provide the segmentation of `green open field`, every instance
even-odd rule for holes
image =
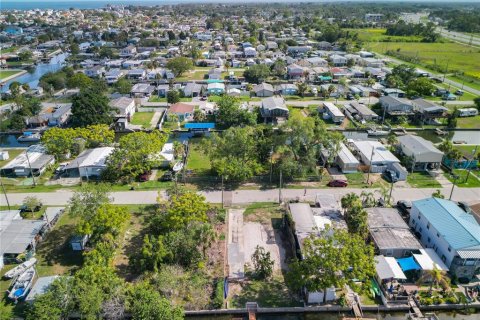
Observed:
[[[404,42],[371,42],[365,45],[365,49],[385,54],[389,50],[394,50],[397,54],[410,59],[417,59],[417,63],[424,67],[433,69],[437,68],[446,69],[448,63],[448,72],[453,73],[456,71],[460,71],[471,77],[480,79],[480,49],[474,48],[457,43],[426,43]]]
[[[461,128],[476,129],[480,129],[480,115],[473,117],[462,117],[457,118],[457,127]]]
[[[410,186],[416,188],[441,188],[441,184],[426,172],[412,172],[414,173],[409,173],[407,177],[407,181]]]
[[[0,80],[7,78],[16,74],[22,71],[23,70],[3,70],[1,71],[0,72]]]
[[[385,34],[386,29],[366,28],[368,29],[343,29],[350,32],[358,34],[358,39],[362,41],[369,42],[385,41],[390,42],[420,42],[423,38],[420,36],[390,36]]]
[[[151,126],[150,120],[153,118],[154,112],[136,112],[133,116],[131,120],[131,124],[136,125],[142,125],[143,127],[150,128]]]

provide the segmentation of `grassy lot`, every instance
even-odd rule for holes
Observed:
[[[475,89],[480,90],[480,79],[464,75],[456,74],[458,75],[447,76],[448,79],[461,83],[464,83],[465,85]]]
[[[369,179],[374,183],[370,186],[366,183],[367,179],[367,174],[366,174],[362,172],[357,172],[355,173],[349,173],[344,175],[347,177],[348,185],[348,187],[367,188],[365,187],[373,188],[377,188],[383,185],[385,185],[388,183],[386,181],[382,179],[380,174],[370,174],[370,178]]]
[[[463,154],[469,158],[471,157],[475,149],[477,150],[477,153],[480,152],[480,146],[470,145],[454,145],[454,148],[460,150]]]
[[[17,47],[15,46],[11,46],[11,47],[3,49],[0,50],[0,51],[2,54],[9,53],[13,52],[17,50]]]
[[[21,153],[25,151],[25,149],[6,149],[7,152],[8,150],[9,155],[9,159],[5,160],[1,160],[0,163],[0,167],[2,167],[4,166],[11,161]]]
[[[250,301],[256,301],[260,307],[292,307],[301,306],[302,304],[293,297],[285,284],[282,276],[278,275],[271,280],[267,281],[262,281],[254,280],[245,282],[241,284],[242,289],[240,293],[231,298],[231,306],[234,308],[244,308],[246,303]]]
[[[462,128],[475,129],[479,129],[480,127],[480,115],[473,117],[462,117],[457,118],[457,127]]]
[[[167,102],[167,98],[165,97],[151,96],[148,101],[151,102]],[[183,97],[185,98],[180,98],[180,102],[190,102],[193,100],[189,97]]]
[[[5,71],[0,71],[0,80],[1,80],[14,75],[22,71],[20,70],[9,70]]]
[[[412,172],[414,173],[409,173],[407,177],[407,181],[411,187],[418,188],[441,188],[441,184],[437,181],[431,176],[427,173],[423,172]]]
[[[208,70],[203,71],[203,70],[199,71],[188,72],[184,74],[183,75],[183,76],[177,78],[176,81],[183,82],[181,81],[200,80],[204,80],[207,74],[208,74]]]
[[[467,182],[466,178],[468,174],[468,170],[456,169],[455,168],[454,173],[460,177],[457,180],[456,185],[459,187],[480,187],[480,180],[478,177],[480,176],[480,172],[478,171],[471,171]],[[454,181],[453,177],[449,174],[445,174],[445,175],[451,182],[455,182]]]
[[[480,50],[464,45],[457,43],[422,43],[400,42],[371,42],[365,46],[367,50],[372,50],[384,54],[389,50],[393,50],[406,57],[418,59],[418,63],[426,68],[437,66],[446,69],[448,64],[448,72],[463,71],[465,75],[475,78],[480,78]]]
[[[201,138],[193,138],[189,140],[190,151],[188,156],[187,169],[193,170],[195,174],[200,175],[206,175],[210,173],[211,167],[210,161],[208,157],[202,149],[200,144],[201,142]]]
[[[344,29],[347,31],[358,34],[358,39],[362,41],[369,42],[376,42],[380,41],[385,42],[420,42],[423,38],[420,36],[390,36],[385,34],[386,29],[366,28],[368,29]]]
[[[151,123],[150,122],[152,119],[155,113],[153,112],[136,112],[133,116],[131,120],[131,124],[136,125],[140,125],[146,128],[150,128],[151,127]]]
[[[257,97],[241,96],[237,96],[239,97],[235,97],[240,101],[242,102],[255,101],[261,101],[261,98]],[[222,96],[209,96],[208,99],[209,102],[216,102],[220,101],[221,97]]]

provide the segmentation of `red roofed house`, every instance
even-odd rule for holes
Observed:
[[[180,122],[187,121],[187,122],[193,119],[194,107],[194,106],[189,104],[183,103],[175,103],[177,104],[172,104],[168,110],[168,115],[170,118],[170,115],[175,114],[177,115]]]

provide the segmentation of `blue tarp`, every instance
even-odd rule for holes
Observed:
[[[215,123],[187,123],[183,126],[187,129],[211,129],[215,128]]]
[[[412,257],[404,258],[400,258],[396,259],[402,270],[402,271],[415,270],[421,270],[421,268],[416,261],[415,262],[413,255]]]

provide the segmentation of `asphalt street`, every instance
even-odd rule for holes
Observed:
[[[375,192],[375,189],[332,188],[331,188],[326,189],[307,189],[307,193],[304,197],[304,189],[281,189],[282,201],[299,198],[301,200],[310,201],[314,201],[316,194],[334,194],[339,201],[345,193],[354,192],[359,194],[363,191]],[[27,196],[36,196],[45,205],[58,206],[67,205],[69,200],[73,194],[73,191],[60,190],[55,192],[39,193],[11,193],[7,195],[10,205],[20,205]],[[231,195],[231,205],[238,205],[259,202],[277,202],[279,199],[279,189],[269,189],[267,190],[240,190],[228,191]],[[160,192],[161,196],[165,197],[165,193],[162,189],[161,191],[136,191],[112,192],[111,194],[114,204],[154,204]],[[392,201],[405,200],[415,200],[429,197],[437,189],[421,188],[402,188],[393,188],[392,197]],[[452,198],[452,200],[459,201],[464,201],[471,204],[480,202],[480,188],[461,188],[455,187]],[[220,191],[200,191],[199,193],[204,195],[209,203],[221,203],[222,196]],[[451,186],[440,189],[448,200],[452,188]],[[2,206],[8,205],[4,194],[0,195],[0,202]]]

